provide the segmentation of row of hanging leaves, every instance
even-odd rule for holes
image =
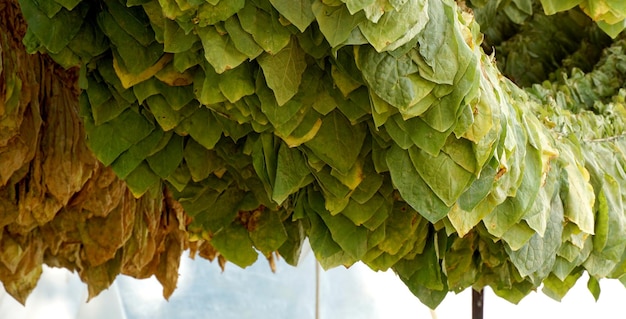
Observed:
[[[602,30],[615,37],[623,29],[626,10],[617,0],[541,1],[546,13],[570,10],[555,17],[562,30],[584,30],[590,47],[609,46],[603,53],[585,54],[580,45],[569,48],[566,36],[562,41],[542,41],[546,51],[565,46],[562,61],[579,56],[590,65],[581,70],[582,63],[558,64],[559,73],[545,67],[534,77],[516,78],[516,47],[538,52],[542,44],[489,34],[489,24],[506,23],[523,35],[546,25],[533,1],[474,1],[462,4],[447,0],[295,1],[268,0],[238,1],[160,0],[46,1],[20,0],[20,8],[29,26],[23,41],[29,52],[44,52],[65,68],[79,66],[76,81],[81,88],[78,106],[88,146],[99,162],[86,152],[91,164],[80,181],[72,167],[70,175],[78,185],[67,200],[54,192],[68,184],[45,186],[59,208],[28,227],[5,227],[6,239],[46,257],[45,262],[85,272],[94,271],[112,278],[118,273],[147,274],[161,270],[134,263],[136,273],[126,269],[128,249],[153,246],[128,240],[130,234],[151,234],[162,240],[154,256],[165,256],[164,267],[175,267],[182,250],[189,245],[211,259],[217,256],[243,267],[255,262],[259,251],[271,259],[275,252],[294,265],[306,236],[322,267],[349,266],[360,260],[375,270],[393,269],[421,301],[434,309],[450,291],[491,286],[497,294],[515,303],[542,284],[545,293],[559,300],[585,271],[590,274],[590,288],[597,297],[600,277],[622,278],[626,240],[619,237],[626,225],[623,207],[624,163],[624,81],[626,41],[603,38],[586,16],[591,16]],[[67,259],[51,246],[32,244],[43,238],[41,229],[75,207],[87,207],[72,202],[97,174],[109,169],[129,187],[122,203],[146,203],[160,218],[148,217],[141,206],[115,206],[129,231],[108,232],[96,226],[91,230],[72,219],[53,227],[51,234],[75,250]],[[527,88],[521,89],[502,75],[492,57],[483,52],[483,35],[475,19],[483,23],[488,45],[501,45],[505,74]],[[5,100],[25,108],[29,100],[14,94],[28,91],[15,81],[5,80]],[[46,119],[71,114],[73,100],[67,96],[65,110],[45,99],[40,108]],[[4,182],[9,202],[21,208],[25,202],[14,179]],[[114,256],[91,256],[89,250],[115,242]],[[161,221],[165,227],[134,232],[140,222]],[[94,294],[108,285],[83,276]],[[69,135],[61,126],[43,125],[60,139]],[[42,143],[43,158],[64,156]],[[92,197],[120,199],[122,195],[103,196],[103,190],[90,188]],[[96,204],[80,217],[105,215]],[[82,137],[71,143],[52,143],[60,147],[79,147]],[[36,275],[27,286],[14,289],[23,294],[35,285]],[[57,163],[38,172],[54,172],[64,166]],[[15,74],[4,62],[3,76]],[[8,279],[19,268],[8,268]],[[166,297],[174,287],[165,284]],[[176,275],[163,269],[171,281]],[[28,187],[23,194],[38,194]],[[33,263],[40,267],[42,256]]]

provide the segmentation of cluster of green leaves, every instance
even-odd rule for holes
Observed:
[[[578,8],[550,15],[545,15],[538,0],[510,1],[506,2],[494,0],[485,3],[474,0],[470,4],[485,36],[482,46],[488,52],[497,52],[497,64],[502,73],[518,85],[525,87],[548,79],[555,80],[549,76],[565,72],[569,73],[572,68],[579,68],[586,72],[591,71],[598,60],[603,49],[611,44],[611,38],[607,35],[586,15]]]
[[[486,11],[479,14],[479,21],[482,25],[485,17],[490,20],[496,15],[500,15],[500,23],[509,20],[516,24],[521,24],[532,15],[538,9],[538,1],[546,15],[552,15],[556,13],[578,8],[585,12],[590,18],[597,22],[599,27],[611,37],[615,37],[626,28],[626,5],[620,0],[510,0],[469,0],[469,4],[473,7],[480,8],[487,7]],[[505,31],[510,28],[510,24],[505,24]],[[496,29],[492,32],[498,32]]]
[[[626,130],[626,90],[623,89],[626,77],[626,41],[619,40],[606,50],[602,58],[592,72],[586,74],[576,69],[568,76],[564,75],[556,81],[537,84],[527,89],[536,113],[542,120],[546,126],[551,127],[558,140],[565,143],[559,143],[561,157],[570,163],[563,173],[569,177],[571,169],[575,167],[583,168],[587,171],[584,176],[589,182],[588,191],[579,190],[583,201],[596,197],[591,209],[593,213],[594,231],[592,236],[587,236],[577,231],[565,226],[561,236],[562,243],[557,253],[552,273],[544,282],[544,292],[560,300],[585,270],[590,274],[589,288],[597,299],[599,292],[598,279],[606,277],[617,278],[624,282],[626,269],[624,265],[626,241],[623,236],[626,219],[623,208],[625,177],[624,164],[626,145],[624,134]],[[561,195],[566,218],[568,210],[572,210],[570,199]],[[575,187],[570,183],[569,188]]]
[[[579,6],[581,9],[595,21],[597,21],[599,26],[608,34],[613,37],[617,36],[621,32],[626,28],[626,3],[619,0],[567,0],[563,1],[559,0],[540,0],[547,14],[552,14]]]
[[[43,50],[65,66],[81,65],[81,110],[90,146],[97,157],[124,179],[136,196],[158,192],[165,184],[192,218],[186,230],[196,239],[208,242],[225,258],[245,268],[257,259],[256,249],[268,255],[276,251],[295,264],[303,240],[307,236],[318,260],[326,268],[363,261],[374,270],[393,269],[421,301],[434,309],[448,292],[490,285],[499,295],[516,302],[544,282],[548,293],[556,297],[587,268],[594,280],[606,276],[621,277],[624,245],[616,234],[623,229],[619,172],[626,159],[617,151],[623,126],[611,123],[609,118],[623,116],[616,74],[610,78],[607,71],[622,72],[622,41],[608,55],[605,71],[568,78],[527,94],[505,79],[480,47],[481,35],[471,13],[461,10],[452,0],[240,0],[114,0],[76,2],[20,0],[30,28],[24,41],[31,50]],[[594,111],[582,106],[597,94],[618,100],[594,103]],[[591,138],[582,135],[591,130],[601,135]],[[613,152],[613,160],[594,153]],[[614,91],[603,91],[608,81]]]

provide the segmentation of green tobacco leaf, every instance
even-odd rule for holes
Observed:
[[[367,252],[367,229],[363,227],[358,227],[345,217],[341,215],[332,216],[320,203],[324,203],[320,193],[314,193],[309,191],[309,199],[311,206],[321,218],[329,230],[333,240],[349,255],[355,260],[360,260]]]
[[[368,117],[371,111],[370,106],[368,90],[364,87],[360,87],[353,92],[345,99],[341,96],[339,91],[336,89],[330,92],[337,104],[337,108],[349,119],[351,123],[357,123]]]
[[[292,23],[302,32],[314,21],[315,17],[312,10],[312,0],[299,0],[295,1],[291,0],[270,0],[275,9],[288,20]]]
[[[258,220],[256,220],[256,224],[254,228],[250,233],[250,237],[256,248],[266,255],[275,251],[281,247],[289,237],[277,212],[267,210],[262,212]]]
[[[514,197],[508,197],[503,204],[499,206],[489,215],[484,220],[489,232],[495,236],[500,237],[511,227],[519,222],[522,218],[531,208],[538,195],[541,184],[541,153],[529,145],[527,145],[526,149],[524,170],[522,180],[517,189]]]
[[[441,84],[453,85],[458,66],[459,53],[458,48],[454,25],[455,15],[454,8],[448,5],[444,5],[444,1],[435,1],[428,4],[428,15],[429,19],[423,32],[418,36],[419,46],[419,52],[425,61],[432,69],[432,76],[425,77],[429,80]]]
[[[212,111],[205,107],[201,107],[192,114],[194,115],[187,118],[180,123],[180,125],[184,131],[188,132],[191,137],[207,149],[213,149],[222,136],[222,127],[215,117]]]
[[[590,291],[594,298],[596,302],[597,302],[600,296],[601,290],[600,284],[598,279],[594,277],[590,276],[588,280],[587,286],[589,291]]]
[[[126,70],[133,75],[139,74],[150,67],[156,64],[163,54],[163,45],[156,42],[153,42],[147,46],[143,45],[125,31],[117,22],[112,15],[105,11],[99,13],[97,18],[98,24],[102,30],[109,38],[115,49],[114,53],[118,54],[119,58],[116,58],[117,62]]]
[[[282,143],[279,149],[278,154],[277,168],[274,189],[273,187],[272,199],[280,205],[286,200],[289,195],[294,193],[308,184],[313,180],[308,167],[302,154],[298,149],[289,148],[286,144]]]
[[[445,217],[450,209],[430,188],[417,172],[410,157],[408,152],[394,145],[387,151],[386,161],[389,168],[394,186],[400,193],[403,199],[413,207],[419,214],[423,216],[431,222],[434,223]]]
[[[536,288],[530,281],[520,279],[520,282],[511,282],[512,286],[503,288],[502,289],[496,288],[493,289],[495,294],[500,297],[514,304],[518,304],[523,298],[536,289]]]
[[[394,121],[405,129],[414,145],[433,156],[438,156],[439,152],[446,145],[446,141],[451,137],[451,131],[440,132],[430,127],[424,120],[419,117],[415,117],[405,120],[403,120],[399,114],[393,116]]]
[[[324,205],[327,210],[333,215],[340,213],[349,203],[349,195],[350,189],[345,186],[335,178],[331,176],[328,169],[324,169],[318,172],[312,171],[321,188],[325,202]]]
[[[246,136],[253,131],[251,127],[248,123],[241,123],[237,121],[229,119],[225,117],[220,115],[216,115],[216,118],[223,128],[224,136],[229,137],[235,142],[242,138]]]
[[[405,242],[413,235],[418,223],[416,222],[419,218],[418,214],[405,203],[396,203],[393,210],[391,212],[385,222],[385,239],[377,246],[383,251],[392,255],[396,255],[400,250]],[[409,227],[406,225],[412,225]]]
[[[351,190],[356,189],[363,179],[362,170],[362,165],[361,161],[356,161],[349,171],[345,173],[342,173],[333,168],[330,174]]]
[[[410,134],[408,132],[409,128],[406,121],[403,120],[400,114],[396,114],[390,118],[383,126],[385,129],[387,134],[392,138],[396,145],[397,145],[403,149],[408,149],[414,145],[413,141]],[[437,149],[438,154],[439,149]]]
[[[278,251],[281,257],[284,258],[287,263],[293,266],[297,266],[299,261],[303,244],[305,237],[305,231],[301,220],[291,221],[288,220],[283,222],[288,237],[284,244],[278,249]]]
[[[621,186],[611,175],[604,175],[605,182],[600,193],[601,199],[596,217],[596,235],[593,237],[594,241],[594,250],[601,251],[603,256],[608,259],[616,261],[622,259],[622,253],[626,244],[618,234],[624,233],[625,223],[624,215],[620,212],[624,211],[623,199],[621,195]],[[606,226],[606,230],[601,231],[598,229]],[[599,240],[595,240],[597,236]]]
[[[220,75],[216,73],[214,68],[204,61],[201,69],[197,70],[194,76],[194,90],[196,98],[202,105],[212,105],[227,101],[226,97],[222,93],[218,85],[214,84],[219,82]]]
[[[474,148],[475,144],[468,140],[463,138],[456,138],[451,135],[448,138],[442,150],[445,153],[456,163],[461,167],[467,171],[474,174],[474,175],[479,176],[482,168],[479,165],[476,160],[476,156],[474,152]]]
[[[409,153],[414,166],[422,178],[429,186],[436,195],[449,207],[454,204],[468,187],[470,183],[474,178],[473,174],[462,167],[458,164],[446,153],[440,152],[438,156],[434,157],[415,147],[409,148]]]
[[[565,280],[561,280],[552,274],[547,278],[543,281],[543,285],[542,292],[551,298],[555,300],[560,301],[575,284],[578,279],[582,276],[582,271],[578,271],[569,275]]]
[[[208,149],[201,145],[193,139],[187,139],[183,154],[184,158],[193,180],[197,182],[209,177],[210,174],[220,169],[224,168],[226,163],[217,155],[215,151]]]
[[[122,99],[117,92],[109,91],[108,87],[103,83],[98,83],[91,78],[89,80],[89,88],[87,89],[87,93],[92,109],[92,117],[93,115],[95,125],[100,125],[113,119],[131,105]]]
[[[590,173],[590,182],[594,187],[596,192],[595,219],[595,233],[593,237],[593,241],[594,251],[599,252],[604,257],[610,260],[617,261],[622,257],[622,253],[626,244],[618,234],[623,233],[625,225],[625,219],[622,213],[624,209],[622,194],[622,187],[618,181],[623,179],[625,176],[620,164],[616,162],[615,149],[612,147],[601,147],[604,145],[592,145],[591,149],[585,151],[585,165]]]
[[[515,224],[506,231],[501,237],[503,241],[507,243],[511,250],[515,251],[520,249],[529,242],[536,233],[525,221],[521,220],[520,222]]]
[[[428,6],[425,1],[417,0],[407,0],[405,4],[398,10],[391,10],[386,12],[377,22],[367,21],[359,25],[359,28],[370,44],[379,52],[384,50],[392,43],[401,38],[406,37],[406,43],[421,31],[429,20]],[[400,43],[395,46],[399,46],[405,43]]]
[[[198,7],[197,15],[199,27],[203,27],[216,24],[221,21],[224,21],[234,15],[245,6],[245,0],[230,0],[228,1],[220,1],[215,4],[208,3],[204,3]]]
[[[173,61],[174,67],[178,72],[184,72],[189,69],[197,65],[202,65],[205,60],[201,49],[203,45],[199,41],[194,43],[194,44],[190,50],[179,53],[175,53]],[[201,73],[196,71],[194,75]]]
[[[168,182],[168,187],[172,187],[178,191],[183,191],[186,187],[192,180],[190,172],[186,165],[179,165],[171,174],[164,179],[164,180]]]
[[[86,130],[90,132],[87,138],[87,142],[91,149],[100,161],[105,165],[109,165],[121,154],[135,144],[147,137],[154,129],[154,125],[148,121],[142,116],[132,109],[127,109],[116,118],[99,126],[95,126],[91,119],[86,119],[85,124]],[[111,139],[112,135],[117,138]],[[86,103],[81,103],[84,107]]]
[[[251,265],[258,259],[258,253],[252,248],[252,242],[248,235],[248,231],[241,225],[234,223],[226,227],[215,233],[210,242],[212,246],[216,248],[227,260],[243,268]]]
[[[545,13],[549,15],[554,14],[558,12],[568,10],[583,2],[583,0],[540,0],[543,7]]]
[[[81,4],[81,0],[55,0],[55,2],[61,5],[65,8],[70,11],[74,9],[80,2]]]
[[[248,3],[244,8],[237,13],[241,27],[252,36],[258,45],[265,51],[270,54],[276,54],[289,44],[291,36],[291,32],[281,24],[278,19],[278,15],[273,12],[271,14],[259,8],[255,7],[252,3]]]
[[[400,277],[407,286],[420,300],[424,304],[434,309],[444,298],[448,293],[447,281],[441,271],[440,261],[437,255],[436,245],[433,240],[435,236],[430,236],[429,242],[426,244],[426,248],[422,254],[416,256],[415,259],[407,262],[416,269],[412,275],[408,278],[401,276]]]
[[[138,166],[127,176],[125,180],[126,184],[135,197],[140,197],[151,189],[156,188],[160,185],[161,180],[159,176],[154,173],[150,168],[146,162],[143,162]]]
[[[461,291],[471,286],[476,281],[478,273],[478,267],[476,267],[474,253],[475,255],[476,236],[471,235],[463,238],[456,238],[453,243],[449,251],[447,251],[443,261],[450,290],[455,291]]]
[[[430,289],[422,285],[418,284],[413,284],[403,280],[411,292],[425,305],[431,309],[434,309],[438,307],[448,294],[448,289],[436,290]]]
[[[165,131],[171,130],[178,126],[183,120],[193,114],[198,108],[197,102],[194,101],[188,104],[179,111],[174,110],[171,104],[161,95],[154,95],[147,98],[145,103],[161,128]]]
[[[162,178],[166,178],[174,172],[174,171],[183,160],[183,138],[175,133],[164,148],[152,156],[146,158],[146,160],[152,170]]]
[[[120,155],[111,165],[116,175],[123,179],[135,169],[144,159],[148,157],[154,148],[158,145],[165,134],[162,130],[153,130],[150,135],[136,144],[132,145],[129,149]]]
[[[610,24],[605,21],[598,21],[597,23],[598,25],[606,34],[615,39],[622,31],[626,29],[626,19],[620,22],[612,24]]]
[[[302,76],[307,66],[305,59],[305,55],[295,40],[293,40],[281,50],[273,55],[266,53],[262,55],[257,59],[263,71],[267,84],[273,91],[278,105],[282,106],[288,101],[297,93],[302,80]]]
[[[351,199],[355,201],[360,204],[363,204],[371,199],[378,191],[381,187],[383,183],[383,176],[375,172],[372,162],[368,162],[364,165],[362,173],[363,179],[361,182],[351,195]]]
[[[177,111],[181,110],[184,106],[188,105],[194,98],[193,86],[189,85],[185,86],[170,86],[154,77],[133,86],[133,92],[135,96],[140,104],[144,102],[144,100],[151,96],[159,94],[166,100],[168,105],[172,110]]]
[[[347,264],[349,257],[344,256],[345,254],[342,249],[333,239],[330,231],[320,216],[310,206],[310,204],[306,203],[304,211],[305,211],[311,224],[308,235],[311,246],[316,258],[324,269],[329,269],[343,264]],[[312,200],[319,201],[323,199],[319,197],[312,197],[314,198],[305,199],[305,201],[309,202]],[[322,205],[322,210],[324,205],[323,201],[315,205]]]
[[[257,78],[257,87],[256,92],[261,104],[261,110],[273,126],[278,136],[285,137],[289,136],[298,126],[300,121],[303,118],[307,108],[303,106],[299,97],[286,102],[284,105],[280,106],[277,102],[272,91],[262,82],[262,77]]]
[[[477,225],[488,215],[490,214],[499,203],[490,196],[487,196],[476,205],[473,209],[466,211],[457,204],[453,206],[447,216],[455,229],[460,236],[463,236],[472,230]]]
[[[87,13],[88,9],[88,5],[83,5],[71,11],[61,9],[53,18],[49,18],[46,14],[39,9],[39,2],[34,0],[19,0],[20,8],[24,18],[30,21],[36,21],[38,22],[29,24],[29,29],[41,42],[50,53],[58,53],[69,44],[79,31]]]
[[[165,18],[164,23],[164,52],[178,53],[182,53],[190,50],[199,39],[199,37],[193,32],[189,33],[185,33],[184,29],[181,28],[179,24],[174,21]]]
[[[362,225],[372,231],[378,231],[378,229],[382,227],[384,229],[383,225],[388,217],[392,208],[393,204],[388,200],[375,211],[373,216]]]
[[[305,113],[305,116],[300,124],[293,131],[289,136],[281,136],[276,132],[279,137],[285,141],[289,147],[295,147],[299,146],[304,143],[309,141],[314,138],[322,124],[322,120],[320,118],[320,114],[311,110]]]
[[[547,227],[543,236],[535,233],[527,245],[516,251],[513,251],[507,247],[507,252],[511,259],[511,261],[516,267],[522,276],[527,276],[542,269],[547,265],[551,269],[556,260],[556,254],[559,250],[561,245],[562,225],[564,221],[563,212],[563,207],[559,197],[555,197],[551,202],[550,217]]]
[[[473,59],[467,59],[466,68],[462,68],[463,72],[458,72],[455,81],[454,91],[440,99],[429,108],[423,115],[423,120],[434,129],[440,132],[445,132],[455,128],[459,118],[459,110],[463,110],[463,100],[471,100],[472,89],[478,86],[475,77],[477,73],[477,68]]]
[[[344,2],[346,6],[349,10],[351,14],[355,14],[357,12],[365,9],[375,4],[377,0],[342,0],[342,2]]]
[[[315,176],[318,182],[325,194],[329,194],[340,199],[346,198],[346,204],[351,190],[337,179],[331,175],[331,170],[328,166],[324,166],[323,168],[318,171],[314,170],[310,170]],[[338,212],[332,212],[337,214]]]
[[[350,13],[345,6],[330,6],[325,4],[319,0],[315,0],[312,5],[312,9],[321,31],[332,48],[337,47],[346,41],[350,36],[353,31],[365,18],[362,13],[352,14]]]
[[[127,7],[123,5],[117,0],[105,0],[104,3],[106,4],[108,11],[112,16],[117,24],[142,45],[147,46],[155,40],[155,35],[151,28],[149,28],[149,20],[144,11],[137,7]]]
[[[562,195],[565,211],[565,216],[579,227],[583,231],[589,234],[594,234],[594,214],[592,210],[594,206],[595,198],[593,188],[589,183],[589,174],[587,170],[579,164],[577,159],[571,149],[571,144],[564,144],[559,150],[563,159],[569,164],[564,167],[562,179],[565,178],[566,187],[561,191],[566,193]]]
[[[367,259],[367,254],[362,261],[366,262],[369,267],[376,271],[385,271],[387,270],[396,264],[406,255],[411,251],[415,243],[418,239],[418,237],[413,237],[404,243],[400,250],[396,255],[392,255],[388,253],[382,252],[376,248],[370,250],[372,255],[371,260]],[[381,229],[374,232],[373,234],[379,233],[383,233],[383,229]]]
[[[95,24],[84,23],[83,24],[80,30],[72,40],[67,47],[83,59],[83,61],[100,55],[109,49],[110,45],[108,38],[99,29]]]
[[[314,154],[340,173],[347,174],[354,164],[359,154],[365,138],[365,127],[361,124],[353,125],[342,115],[335,111],[322,118],[322,124],[316,136],[311,140],[305,143],[306,147],[312,150]]]
[[[197,228],[204,229],[202,222],[202,218],[206,216],[208,209],[214,205],[217,199],[220,194],[219,191],[213,188],[219,188],[221,189],[227,186],[219,185],[210,176],[209,179],[205,180],[200,183],[193,183],[189,185],[181,192],[175,193],[176,196],[188,215],[193,218],[192,225],[189,225],[190,229]]]
[[[255,85],[253,79],[252,71],[249,64],[245,63],[234,69],[227,71],[220,75],[218,85],[223,95],[233,104],[245,96],[254,94],[255,90]]]
[[[342,71],[341,69],[334,65],[332,65],[331,71],[331,75],[335,84],[345,97],[346,97],[352,92],[361,86],[362,84],[351,77]]]
[[[361,71],[364,79],[369,86],[377,95],[390,104],[400,109],[405,109],[416,103],[430,93],[434,85],[421,79],[417,73],[418,69],[409,56],[405,55],[397,57],[389,53],[379,53],[370,47],[355,47],[357,65]]]
[[[329,45],[321,31],[318,27],[311,27],[313,28],[308,28],[302,33],[296,33],[296,37],[300,46],[307,54],[316,59],[321,59],[326,56],[327,56],[330,49]]]
[[[588,258],[583,262],[583,266],[587,271],[590,276],[594,276],[600,278],[604,278],[610,276],[611,273],[613,273],[617,265],[616,261],[608,259],[598,252],[592,251]]]
[[[220,74],[227,70],[233,69],[245,61],[248,57],[237,49],[228,34],[220,34],[214,26],[208,26],[203,28],[197,27],[195,30],[201,40],[204,50],[205,59],[210,63],[218,74]]]
[[[236,48],[241,52],[247,56],[250,60],[254,59],[261,54],[263,50],[255,41],[251,34],[248,33],[244,30],[239,22],[238,17],[235,15],[226,20],[224,24],[224,27],[229,34],[232,41]]]
[[[237,216],[241,203],[245,196],[245,192],[231,183],[227,188],[219,193],[217,197],[213,199],[209,195],[209,199],[214,202],[209,205],[202,205],[202,208],[206,213],[196,216],[197,222],[201,223],[204,229],[212,232],[216,232],[230,225]],[[211,183],[214,181],[210,178],[203,183]],[[215,185],[221,187],[223,185]]]
[[[370,200],[362,204],[359,203],[353,200],[351,200],[341,213],[342,214],[350,219],[355,225],[359,226],[370,220],[383,205],[386,205],[385,201],[383,197],[379,195],[374,195]]]
[[[253,166],[259,178],[263,183],[267,194],[271,197],[275,183],[277,164],[277,157],[278,149],[281,145],[272,134],[262,133],[254,142],[251,153]]]

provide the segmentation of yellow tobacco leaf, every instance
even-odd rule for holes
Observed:
[[[142,72],[138,74],[132,74],[121,65],[118,62],[115,56],[113,58],[113,65],[115,72],[119,78],[124,88],[129,88],[150,78],[165,67],[172,59],[174,55],[165,53],[153,66],[146,69]]]

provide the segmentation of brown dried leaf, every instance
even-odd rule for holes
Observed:
[[[69,103],[75,102],[75,93],[69,90],[61,88],[63,84],[59,81],[53,81],[46,95],[46,120],[48,131],[43,137],[41,143],[44,158],[42,167],[43,181],[49,194],[55,197],[62,205],[66,205],[74,194],[81,190],[88,179],[93,173],[96,163],[95,159],[84,143],[85,134],[74,105]]]
[[[114,257],[101,265],[86,267],[80,270],[79,271],[79,275],[82,281],[88,284],[88,300],[90,300],[104,290],[109,288],[121,270],[121,252]]]
[[[35,287],[42,271],[43,253],[43,243],[41,239],[29,234],[29,236],[12,238],[15,243],[20,242],[20,247],[22,250],[19,262],[14,271],[4,266],[4,264],[0,264],[0,276],[7,292],[20,303],[25,304],[27,298]],[[3,236],[3,241],[10,237],[6,232]]]

